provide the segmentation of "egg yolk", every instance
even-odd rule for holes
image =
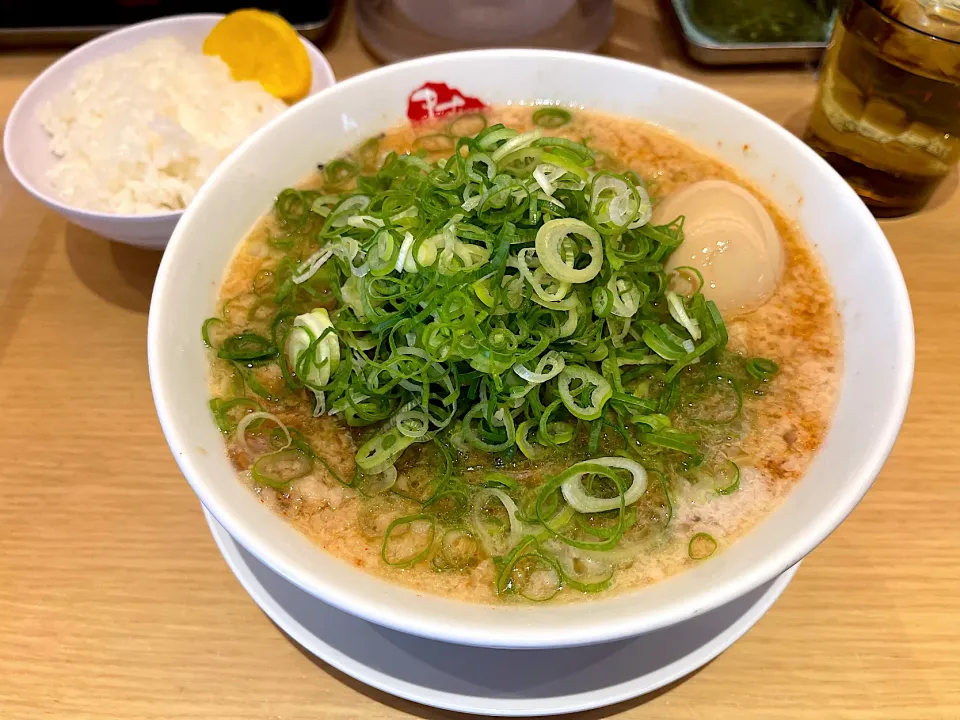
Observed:
[[[774,293],[784,265],[784,253],[782,241],[768,212],[750,192],[739,186],[726,181],[710,180],[695,183],[667,196],[655,209],[652,222],[656,224],[670,223],[679,216],[684,216],[684,242],[670,257],[666,267],[669,271],[685,265],[699,269],[704,278],[703,295],[715,302],[722,312],[732,315],[742,314],[760,306]]]

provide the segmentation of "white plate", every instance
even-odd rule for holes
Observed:
[[[447,710],[499,716],[541,716],[587,710],[618,703],[651,692],[698,669],[719,655],[758,621],[785,589],[798,569],[799,563],[772,581],[734,601],[683,623],[631,639],[598,645],[550,650],[500,650],[449,644],[397,632],[360,619],[325,604],[277,575],[236,543],[210,513],[204,510],[216,543],[234,574],[265,613],[287,634],[320,659],[357,680],[401,698]]]

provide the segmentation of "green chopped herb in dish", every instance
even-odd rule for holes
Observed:
[[[258,272],[243,303],[224,303],[222,315],[204,322],[201,334],[214,359],[231,367],[235,382],[210,403],[216,422],[247,460],[253,484],[282,494],[320,467],[365,500],[360,521],[378,543],[380,563],[396,572],[422,564],[440,573],[469,571],[483,561],[494,563],[494,592],[501,597],[543,602],[562,592],[596,593],[609,587],[623,558],[662,541],[674,515],[672,496],[679,484],[702,484],[717,501],[740,491],[740,467],[727,456],[740,436],[744,405],[761,399],[779,370],[775,362],[729,352],[726,323],[692,271],[681,294],[663,264],[683,241],[684,217],[651,226],[653,199],[637,172],[599,169],[593,147],[549,133],[572,119],[569,110],[533,113],[534,130],[522,133],[474,113],[421,136],[413,154],[380,153],[376,138],[322,168],[322,189],[285,189],[274,204],[277,233],[267,241],[283,258]],[[331,459],[329,447],[311,442],[297,423],[299,418],[334,418],[358,445],[350,474]],[[691,544],[690,557],[707,557]]]
[[[688,11],[691,19],[700,31],[715,41],[726,43],[825,42],[829,35],[836,3],[832,0],[687,0]]]

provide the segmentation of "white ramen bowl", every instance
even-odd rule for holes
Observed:
[[[152,388],[162,427],[178,464],[204,505],[240,544],[280,575],[323,601],[375,623],[430,638],[471,645],[514,648],[546,648],[611,641],[681,622],[728,602],[774,578],[812,551],[851,511],[870,486],[891,449],[905,414],[913,373],[914,339],[909,299],[897,262],[879,226],[849,186],[808,147],[774,122],[718,92],[655,69],[601,57],[541,50],[491,50],[427,57],[379,69],[347,81],[299,105],[251,137],[217,169],[185,213],[168,246],[156,280],[149,321],[148,354]],[[496,606],[462,603],[416,592],[365,573],[329,555],[264,506],[238,480],[224,453],[224,442],[208,410],[207,354],[199,339],[201,322],[215,313],[215,299],[223,274],[237,246],[281,189],[303,180],[314,168],[367,137],[404,121],[410,95],[428,81],[444,83],[491,104],[540,100],[571,104],[654,122],[716,156],[752,180],[794,218],[820,254],[837,297],[844,335],[842,386],[834,420],[820,453],[782,505],[735,544],[697,567],[645,588],[579,603]]]
[[[190,49],[200,51],[205,37],[224,15],[220,14],[194,14],[175,16],[132,25],[112,32],[74,49],[49,67],[31,83],[14,105],[5,127],[3,143],[4,155],[13,175],[30,194],[75,224],[116,241],[154,249],[163,249],[184,211],[168,211],[149,214],[124,214],[78,208],[64,202],[48,180],[47,173],[57,160],[49,148],[49,137],[38,119],[37,110],[48,101],[68,89],[77,71],[85,65],[110,55],[128,51],[147,40],[168,37],[177,38]],[[313,77],[309,95],[335,84],[335,78],[327,60],[317,48],[305,38],[300,38],[309,56]]]

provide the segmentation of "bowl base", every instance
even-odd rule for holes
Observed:
[[[799,563],[775,579],[736,600],[686,622],[633,638],[605,644],[549,650],[500,650],[457,645],[413,636],[378,626],[331,607],[283,579],[238,545],[206,509],[206,517],[214,538],[227,563],[245,589],[274,623],[310,653],[355,679],[384,692],[422,704],[453,711],[498,716],[540,716],[583,711],[622,702],[653,691],[686,676],[711,661],[749,630],[766,612],[791,582]]]

